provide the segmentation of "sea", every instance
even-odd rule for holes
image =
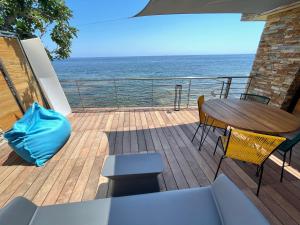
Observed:
[[[248,76],[251,70],[255,54],[236,54],[234,55],[200,55],[178,56],[149,56],[127,57],[105,57],[83,58],[70,58],[65,60],[53,61],[53,65],[70,103],[73,108],[104,108],[127,107],[148,107],[173,106],[175,98],[178,104],[184,107],[195,105],[197,96],[203,94],[209,98],[215,98],[224,97],[228,82],[227,78],[214,79],[217,77],[246,77],[244,78],[232,78],[229,95],[236,96],[245,91]]]

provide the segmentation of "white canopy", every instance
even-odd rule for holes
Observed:
[[[300,1],[298,0],[150,0],[146,6],[141,12],[136,15],[136,17],[141,16],[159,15],[176,14],[188,14],[211,13],[232,13],[255,14],[259,14],[280,7]]]

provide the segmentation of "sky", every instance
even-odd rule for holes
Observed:
[[[66,0],[66,4],[70,7],[73,12],[73,19],[69,22],[79,30],[77,38],[73,40],[71,57],[108,57],[131,56],[174,55],[197,55],[220,54],[255,54],[264,25],[264,22],[240,22],[241,14],[206,14],[154,16],[134,18],[130,18],[139,12],[147,4],[148,0]],[[53,47],[49,37],[43,39],[45,45],[49,47]]]

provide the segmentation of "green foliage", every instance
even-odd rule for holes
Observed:
[[[63,59],[69,57],[71,50],[71,42],[74,37],[76,37],[77,29],[69,25],[69,21],[72,16],[72,12],[65,4],[64,0],[0,0],[0,30],[9,31],[18,34],[21,39],[31,38],[37,36],[43,37],[45,34],[49,34],[52,40],[56,44],[56,48],[52,50],[46,49],[50,58]]]

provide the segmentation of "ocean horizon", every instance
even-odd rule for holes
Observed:
[[[168,77],[173,76],[177,77],[182,76],[245,76],[249,75],[255,55],[253,54],[226,54],[224,55],[181,55],[159,56],[144,56],[98,57],[74,57],[64,60],[57,60],[53,61],[53,65],[58,75],[59,79],[67,79],[71,77],[74,79],[86,79],[99,78],[97,79],[114,78],[141,77],[150,77],[164,76]]]
[[[72,107],[134,107],[141,106],[145,107],[154,106],[169,106],[173,105],[174,99],[174,89],[177,84],[182,85],[182,104],[187,105],[194,104],[197,96],[203,94],[209,98],[222,96],[222,86],[227,82],[226,79],[215,80],[214,77],[232,77],[241,76],[246,78],[240,79],[235,79],[236,84],[232,85],[236,91],[232,94],[238,95],[244,91],[254,59],[255,54],[229,54],[227,55],[203,55],[147,56],[111,57],[76,57],[58,61],[53,61],[53,65],[62,85]],[[150,81],[152,80],[126,80],[126,78],[158,78],[162,79],[167,78],[176,78],[172,80]],[[211,78],[206,80],[193,80],[189,89],[189,79],[178,79],[184,77],[206,77]],[[116,80],[113,82],[108,82],[105,80]],[[74,84],[74,80],[80,81]],[[95,80],[89,82],[84,80]]]
[[[250,55],[254,55],[255,57],[255,53],[231,53],[225,54],[219,53],[221,54],[180,54],[173,54],[167,55],[169,54],[155,55],[128,55],[104,56],[72,56],[67,59],[76,59],[93,58],[121,58],[140,57],[175,57],[196,56],[225,56]],[[56,61],[62,61],[60,60],[53,60]],[[67,60],[66,58],[65,60]]]

